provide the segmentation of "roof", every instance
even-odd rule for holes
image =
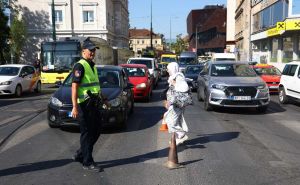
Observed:
[[[252,67],[254,68],[270,68],[275,67],[273,65],[265,64],[257,64]]]
[[[245,64],[249,65],[248,62],[240,61],[231,61],[225,60],[222,60],[218,61],[210,61],[210,63],[215,64]]]
[[[150,30],[146,29],[129,29],[129,35],[130,39],[135,38],[150,38]],[[152,32],[153,39],[154,38],[161,38],[160,36]]]
[[[147,68],[147,66],[143,64],[120,64],[119,66],[123,67],[136,68]]]
[[[122,67],[113,65],[96,65],[97,68],[111,69],[116,70],[122,70]]]

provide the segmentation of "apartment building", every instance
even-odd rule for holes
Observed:
[[[150,30],[146,29],[138,29],[134,28],[129,30],[129,34],[130,42],[129,40],[130,46],[130,47],[135,53],[137,55],[144,49],[145,49],[151,46]],[[153,33],[152,34],[152,42],[153,48],[155,48],[157,50],[163,50],[163,46],[162,39],[161,35]]]
[[[193,10],[188,14],[187,21],[187,32],[189,36],[189,50],[197,52],[198,55],[204,55],[213,52],[224,52],[226,45],[226,8],[222,5],[208,5],[201,9]]]
[[[129,47],[129,23],[128,0],[54,0],[56,36],[58,40],[60,37],[81,36],[87,37],[89,36],[98,37],[106,40],[110,45],[118,47]],[[18,0],[17,2],[20,8],[22,17],[23,17],[27,25],[28,33],[28,41],[25,47],[24,56],[23,56],[25,60],[32,59],[32,53],[36,53],[39,49],[40,43],[45,40],[52,40],[52,10],[51,8],[52,0]]]
[[[226,27],[226,52],[230,52],[231,53],[235,52],[235,16],[236,4],[236,0],[227,0],[227,10]]]

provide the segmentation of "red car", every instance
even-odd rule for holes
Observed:
[[[134,86],[134,99],[143,99],[147,101],[149,101],[152,94],[153,83],[153,79],[149,72],[149,71],[146,65],[140,64],[121,64],[120,66],[124,68],[128,76],[130,83],[132,83]]]
[[[279,83],[280,83],[281,74],[280,70],[275,67],[271,65],[265,64],[256,64],[258,65],[254,65],[253,67],[256,72],[267,84],[270,92],[278,92]]]

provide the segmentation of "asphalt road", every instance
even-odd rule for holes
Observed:
[[[271,104],[266,114],[257,114],[255,110],[243,109],[221,109],[211,112],[203,111],[203,102],[198,102],[194,95],[195,105],[188,107],[185,113],[185,117],[190,129],[189,139],[185,145],[178,147],[179,162],[186,167],[175,170],[168,170],[163,165],[167,160],[169,133],[160,132],[161,117],[164,111],[159,95],[163,85],[162,81],[153,94],[152,101],[147,103],[140,102],[135,104],[134,114],[129,118],[127,129],[123,131],[105,130],[95,146],[94,153],[94,159],[104,168],[104,172],[99,173],[87,172],[83,170],[80,164],[72,161],[71,157],[79,145],[79,134],[77,128],[50,129],[47,124],[45,111],[47,102],[53,90],[49,89],[41,95],[27,95],[19,100],[11,97],[0,98],[0,185],[31,185],[76,184],[92,185],[96,184],[113,185],[181,185],[198,185],[202,184],[213,185],[239,185],[278,184],[295,185],[300,184],[300,104],[278,105],[277,95],[273,95]]]

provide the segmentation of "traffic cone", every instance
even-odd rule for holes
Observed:
[[[166,121],[165,123],[165,118],[164,120],[165,115],[163,115],[162,124],[159,130],[162,131],[168,131],[168,127]]]
[[[184,166],[179,164],[178,161],[177,148],[176,144],[175,133],[172,133],[171,141],[168,157],[168,161],[163,165],[166,167],[170,169],[174,169],[183,168]]]

